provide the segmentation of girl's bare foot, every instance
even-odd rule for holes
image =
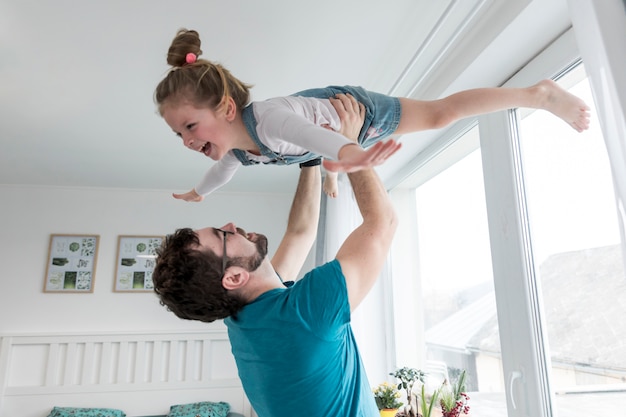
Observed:
[[[326,171],[325,178],[323,184],[323,190],[328,197],[335,198],[338,196],[338,185],[337,181],[338,173],[334,172]]]
[[[531,88],[539,90],[539,102],[537,107],[549,111],[562,119],[579,132],[588,129],[590,120],[589,108],[583,100],[565,90],[552,80],[547,79],[538,83]]]

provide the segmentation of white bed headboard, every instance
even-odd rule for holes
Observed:
[[[2,335],[0,347],[0,417],[46,417],[53,406],[80,407],[102,407],[122,409],[128,417],[167,414],[170,405],[201,401],[227,401],[233,411],[252,417],[253,413],[242,388],[230,349],[230,345],[225,329],[199,332],[122,334],[117,333],[14,335]]]

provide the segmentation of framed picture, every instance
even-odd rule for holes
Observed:
[[[95,276],[99,235],[79,235],[51,234],[49,251],[44,288],[44,292],[78,292],[91,293],[94,289]]]
[[[152,273],[155,265],[156,251],[163,241],[163,236],[118,236],[118,247],[114,291],[119,292],[147,292],[153,290]]]

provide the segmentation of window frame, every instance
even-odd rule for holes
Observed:
[[[508,415],[512,417],[531,415],[546,417],[554,415],[553,405],[554,399],[550,389],[550,360],[540,298],[540,284],[535,273],[523,185],[519,139],[517,135],[517,111],[494,113],[479,118],[484,175],[497,306],[501,340],[503,369],[505,378]],[[581,61],[574,30],[570,29],[514,76],[505,86],[518,86],[529,85],[542,77],[557,78]],[[586,67],[593,66],[595,62],[586,62]],[[600,123],[600,114],[594,122]]]

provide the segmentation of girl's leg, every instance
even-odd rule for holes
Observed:
[[[328,197],[335,198],[338,196],[338,182],[337,184],[338,173],[336,172],[326,171],[324,180],[323,185],[323,190]]]
[[[430,101],[423,101],[405,98],[400,99],[402,110],[401,119],[396,134],[402,134],[424,130],[441,128],[461,119],[473,116],[520,107],[548,110],[562,119],[579,132],[589,128],[589,107],[579,98],[564,90],[552,80],[544,80],[534,85],[524,88],[483,88],[467,90],[453,94],[442,99]]]

